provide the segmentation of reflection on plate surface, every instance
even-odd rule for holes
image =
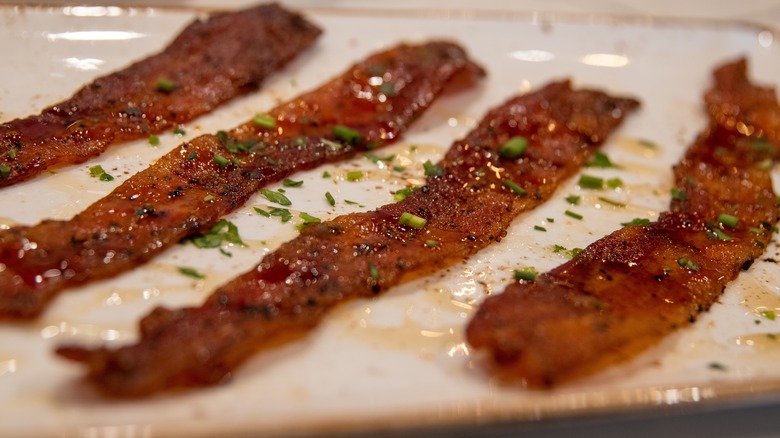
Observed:
[[[119,147],[87,163],[62,169],[0,192],[0,227],[70,217],[181,142],[202,133],[232,127],[259,112],[311,88],[371,52],[402,40],[446,38],[458,41],[488,70],[488,78],[476,89],[447,96],[436,103],[399,144],[377,153],[381,156],[396,155],[391,163],[360,158],[296,175],[304,189],[288,189],[294,208],[324,219],[393,202],[392,192],[422,179],[422,162],[435,159],[479,120],[486,109],[519,92],[537,88],[550,80],[571,77],[575,84],[639,97],[644,105],[603,149],[620,169],[586,169],[587,174],[624,180],[623,187],[595,195],[567,182],[546,205],[517,219],[504,240],[447,271],[395,288],[378,300],[353,302],[337,309],[311,337],[259,356],[240,369],[226,385],[138,401],[104,402],[78,385],[79,369],[52,356],[51,349],[64,342],[120,344],[134,340],[136,319],[157,305],[180,306],[198,303],[219,284],[249,268],[265,254],[297,234],[294,220],[285,224],[252,211],[268,201],[258,196],[227,218],[236,223],[248,248],[231,247],[229,259],[217,251],[179,245],[137,271],[63,294],[40,319],[29,324],[0,326],[0,435],[208,436],[214,433],[308,433],[483,422],[498,419],[529,420],[649,406],[771,395],[780,393],[780,341],[780,321],[767,316],[780,310],[779,268],[770,260],[778,254],[776,245],[726,290],[720,304],[695,324],[629,364],[549,392],[534,392],[493,383],[464,341],[463,330],[474,309],[486,294],[499,293],[517,268],[531,265],[542,272],[564,262],[570,249],[583,247],[635,217],[653,218],[667,206],[672,166],[703,125],[702,98],[713,66],[737,56],[748,56],[754,78],[768,84],[780,77],[780,57],[771,31],[723,24],[673,22],[650,24],[645,20],[543,19],[539,15],[451,14],[445,19],[434,11],[414,11],[386,16],[377,12],[313,10],[308,15],[326,30],[317,46],[267,82],[262,91],[235,102],[184,127],[185,135],[164,134],[156,148],[143,141]],[[0,39],[7,45],[0,73],[8,85],[0,90],[0,121],[24,116],[66,97],[93,78],[119,68],[163,47],[197,12],[184,9],[127,9],[108,7],[18,8],[0,8]],[[565,215],[569,195],[581,195],[581,222]],[[91,178],[87,169],[97,163],[117,177],[113,183]],[[207,276],[199,281],[180,274],[176,268],[187,265]],[[348,181],[346,173],[364,170],[362,181]],[[327,191],[338,201],[331,207],[323,198]],[[626,204],[624,208],[605,202],[604,198]]]

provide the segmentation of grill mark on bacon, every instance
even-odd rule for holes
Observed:
[[[484,120],[464,139],[455,143],[440,163],[444,175],[427,177],[426,184],[398,203],[387,205],[372,212],[350,214],[304,228],[300,235],[264,258],[256,268],[218,288],[202,306],[175,310],[157,308],[140,322],[141,340],[136,344],[115,349],[59,348],[58,354],[88,366],[88,378],[108,395],[125,397],[145,395],[172,388],[216,384],[258,350],[304,334],[318,323],[330,308],[349,299],[372,297],[397,284],[451,265],[503,237],[513,217],[547,200],[561,181],[571,176],[638,103],[633,99],[613,98],[597,91],[572,91],[568,82],[557,82],[531,94],[512,99],[488,113]],[[522,158],[502,159],[496,150],[514,135],[524,135],[531,144]],[[402,213],[410,213],[428,221],[421,229],[399,224]],[[520,197],[503,185],[507,179],[523,187],[528,193]],[[435,246],[425,245],[430,240],[438,242]]]
[[[79,163],[100,154],[111,145],[147,137],[151,134],[159,133],[209,112],[228,100],[256,89],[264,79],[314,42],[322,31],[298,14],[289,12],[274,3],[240,11],[213,15],[206,20],[191,23],[161,52],[114,73],[99,78],[75,93],[71,98],[43,110],[41,114],[0,124],[0,166],[8,171],[0,176],[0,188],[32,178],[52,166]],[[156,89],[159,80],[171,81],[175,87],[169,91]]]
[[[777,154],[780,108],[772,90],[751,85],[747,79],[745,60],[740,60],[715,70],[715,86],[705,94],[713,125],[697,139],[674,169],[675,187],[686,195],[683,199],[674,199],[669,210],[648,226],[625,227],[591,244],[575,258],[530,282],[519,281],[508,286],[503,294],[486,298],[467,328],[467,340],[474,348],[487,352],[491,371],[502,380],[523,382],[532,387],[546,387],[595,372],[632,357],[677,329],[687,326],[717,301],[727,284],[764,252],[779,218],[769,170],[759,162]],[[734,215],[740,220],[735,229],[720,223],[717,217],[723,213]],[[776,143],[771,149],[755,148],[755,138],[766,136]],[[733,240],[718,239],[715,228]]]
[[[197,137],[165,155],[150,167],[128,179],[111,193],[68,221],[46,220],[35,226],[17,226],[0,232],[0,263],[4,268],[0,273],[0,318],[33,318],[62,289],[97,279],[110,277],[139,265],[183,238],[211,228],[220,217],[241,205],[261,187],[280,180],[294,172],[350,157],[361,151],[391,143],[444,91],[446,85],[456,80],[468,84],[483,73],[456,44],[445,42],[431,42],[423,45],[402,45],[373,55],[321,87],[273,109],[268,115],[276,119],[276,127],[268,130],[249,121],[228,132]],[[360,132],[361,139],[353,143],[344,142],[333,136],[333,126],[341,124]],[[385,94],[368,82],[380,72],[395,86]],[[251,147],[249,151],[230,152],[225,145],[238,142]],[[225,158],[224,168],[215,162],[215,153]]]

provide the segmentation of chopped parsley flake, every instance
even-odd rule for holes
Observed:
[[[90,175],[97,178],[102,181],[113,181],[114,177],[106,172],[104,170],[101,165],[96,165],[89,168]],[[7,178],[7,175],[2,178]],[[0,170],[0,173],[2,173],[2,170]]]

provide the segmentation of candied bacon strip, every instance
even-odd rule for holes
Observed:
[[[424,184],[399,203],[384,206],[372,212],[350,214],[304,228],[300,236],[264,258],[257,267],[217,289],[201,307],[172,310],[158,308],[140,322],[141,341],[118,349],[67,347],[58,349],[60,355],[88,366],[88,378],[109,396],[140,396],[172,388],[213,384],[222,381],[238,365],[260,349],[303,334],[318,324],[329,309],[348,299],[372,297],[397,284],[453,264],[504,236],[513,218],[547,200],[561,181],[572,175],[638,103],[631,99],[611,97],[595,90],[572,91],[568,82],[557,82],[531,94],[515,98],[490,112],[466,138],[455,143]],[[531,144],[520,158],[503,158],[497,150],[513,136],[524,136]]]
[[[168,153],[147,169],[131,177],[108,195],[68,221],[46,220],[34,226],[17,226],[0,232],[0,318],[30,318],[36,316],[60,290],[92,280],[110,277],[139,265],[183,238],[211,228],[220,217],[241,205],[261,187],[280,180],[294,172],[350,157],[361,151],[385,145],[395,140],[444,90],[446,85],[456,79],[465,79],[467,84],[483,71],[471,62],[459,46],[446,42],[431,42],[419,45],[401,45],[370,56],[318,89],[277,107],[268,114],[274,126],[259,124],[251,120],[228,132],[200,136]],[[340,138],[334,132],[337,125],[344,127]],[[384,86],[374,80],[379,73],[384,79]]]
[[[290,12],[275,4],[268,4],[241,11],[211,15],[207,20],[195,21],[186,27],[165,50],[116,72],[99,78],[79,90],[70,98],[45,109],[41,114],[0,124],[0,188],[32,178],[52,166],[79,163],[100,154],[111,145],[147,137],[191,120],[214,109],[228,100],[258,88],[265,77],[277,70],[316,40],[322,31],[298,14]]]
[[[720,67],[715,73],[716,85],[707,94],[707,103],[712,115],[713,126],[697,139],[674,170],[675,185],[681,194],[672,201],[670,210],[660,216],[658,221],[645,226],[627,226],[593,243],[573,259],[530,282],[519,281],[508,286],[503,294],[487,297],[467,327],[467,340],[475,348],[487,352],[496,377],[510,381],[523,381],[531,387],[545,387],[589,374],[630,358],[679,328],[690,325],[719,298],[727,284],[764,252],[778,218],[767,159],[777,154],[777,147],[757,147],[756,138],[742,135],[748,133],[760,136],[779,131],[777,99],[768,99],[769,89],[749,86],[743,60]],[[733,116],[756,122],[738,130]],[[739,219],[736,224],[722,213]]]

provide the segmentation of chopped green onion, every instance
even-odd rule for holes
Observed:
[[[331,174],[327,171],[323,171],[322,176],[322,178],[330,178],[331,176]]]
[[[592,159],[585,165],[591,167],[604,168],[611,168],[616,167],[605,153],[598,150],[594,155]]]
[[[565,198],[565,199],[569,204],[574,205],[578,205],[580,201],[581,197],[576,195],[571,195]]]
[[[412,187],[406,187],[395,192],[394,195],[394,199],[396,202],[400,202],[404,199],[416,189]]]
[[[566,209],[565,214],[566,215],[573,218],[578,220],[582,220],[583,218],[583,216],[582,215],[572,211]]]
[[[635,218],[630,221],[621,223],[622,226],[641,226],[648,225],[650,224],[650,220],[646,218]]]
[[[330,192],[326,192],[325,195],[325,197],[328,202],[331,206],[334,206],[336,202],[335,199]]]
[[[288,206],[291,205],[291,201],[284,195],[277,191],[273,191],[269,189],[261,189],[261,194],[265,197],[270,201],[284,206]]]
[[[509,140],[502,145],[499,149],[499,155],[504,158],[511,159],[517,158],[521,156],[525,152],[529,145],[528,141],[525,137],[519,136],[514,136]]]
[[[12,148],[8,150],[7,155],[10,159],[15,159],[17,156],[18,152],[17,148],[13,147]]]
[[[699,271],[700,267],[700,266],[696,264],[692,261],[684,257],[680,257],[677,261],[678,265],[686,269],[688,269],[694,271]]]
[[[281,222],[285,223],[292,219],[292,215],[288,209],[276,207],[269,207],[269,215],[279,217]]]
[[[11,167],[9,166],[4,165],[0,165],[0,178],[3,179],[8,179],[8,178],[10,174]]]
[[[587,175],[581,175],[578,182],[578,185],[583,188],[590,189],[602,189],[604,184],[603,178]]]
[[[201,279],[205,278],[205,275],[204,275],[195,269],[190,267],[177,267],[178,271],[182,274],[196,279]]]
[[[228,159],[221,155],[217,153],[215,153],[213,157],[213,161],[220,167],[225,168],[230,162]]]
[[[405,226],[409,226],[416,229],[422,229],[426,225],[427,221],[426,219],[412,214],[405,212],[399,217],[399,223]]]
[[[535,281],[538,275],[537,269],[530,267],[521,269],[514,270],[514,278],[517,280],[529,281],[530,282]]]
[[[158,146],[160,143],[159,137],[157,135],[151,134],[148,139],[148,143],[153,146]]]
[[[508,188],[517,195],[519,196],[523,196],[527,194],[527,193],[524,189],[514,182],[508,179],[507,179],[503,181],[503,185]]]
[[[717,219],[717,221],[726,226],[730,228],[736,228],[739,222],[738,218],[732,215],[727,214],[723,213],[725,214],[720,214]]]
[[[271,216],[270,213],[266,212],[266,211],[258,207],[254,207],[254,211],[261,215],[265,217],[269,217]]]
[[[357,181],[364,177],[364,173],[361,171],[351,171],[346,173],[346,179],[349,181]]]
[[[283,186],[286,187],[299,187],[303,184],[303,180],[297,181],[287,178],[285,178],[282,182]]]
[[[711,238],[712,238],[724,241],[730,241],[734,239],[728,235],[722,230],[718,227],[713,225],[714,226],[708,226],[707,229],[711,234]]]
[[[391,162],[395,159],[395,155],[390,155],[386,157],[383,158],[373,153],[367,153],[363,156],[375,164],[379,163],[380,161],[383,162],[387,162],[387,163]]]
[[[688,196],[686,192],[676,187],[672,187],[671,191],[671,195],[672,199],[677,200],[683,200],[687,198]]]
[[[764,230],[760,228],[754,227],[750,227],[749,229],[752,233],[761,235],[764,234]]]
[[[445,172],[443,168],[439,166],[434,164],[429,160],[423,163],[424,173],[425,176],[432,176],[436,177],[443,176]]]
[[[617,178],[611,178],[606,181],[607,186],[614,189],[617,188],[622,187],[624,183],[621,179],[616,177]]]
[[[298,214],[300,218],[303,219],[303,225],[308,225],[314,223],[320,223],[321,219],[304,212],[302,212]]]
[[[376,265],[372,264],[374,263],[369,263],[369,274],[371,278],[375,281],[378,281],[380,277],[380,273]]]
[[[537,225],[536,225],[532,228],[537,231],[547,232],[547,229],[544,227]]]
[[[208,232],[189,238],[195,246],[202,249],[205,248],[215,248],[219,247],[225,242],[236,244],[241,246],[245,246],[245,244],[240,237],[236,225],[229,221],[221,218]]]
[[[603,202],[616,207],[626,207],[626,204],[616,201],[609,199],[610,198],[600,196],[597,199]]]
[[[115,177],[105,172],[101,165],[96,165],[89,168],[89,171],[92,177],[96,177],[103,181],[113,181]]]
[[[155,88],[159,91],[170,92],[174,90],[176,86],[175,83],[167,79],[160,79],[156,84]]]
[[[186,132],[183,127],[179,126],[173,130],[173,134],[181,136],[186,135]]]
[[[275,128],[276,124],[276,118],[266,115],[260,114],[256,114],[253,119],[253,125],[267,129],[271,129]]]
[[[337,125],[332,128],[332,133],[335,137],[339,139],[347,142],[353,144],[360,141],[361,137],[360,132],[354,129],[341,125]]]
[[[406,170],[407,169],[403,166],[393,166],[392,169],[397,172],[402,172]]]
[[[708,364],[708,368],[713,370],[720,371],[726,371],[726,366],[718,362],[711,362]]]
[[[435,240],[426,240],[425,243],[426,246],[429,247],[433,248],[438,246],[439,244],[439,242]]]
[[[767,310],[763,310],[759,313],[765,318],[771,320],[775,320],[776,318],[776,313],[775,311],[770,309],[765,309]]]
[[[548,218],[550,217],[546,218],[546,221],[549,223],[554,223],[554,218]]]

